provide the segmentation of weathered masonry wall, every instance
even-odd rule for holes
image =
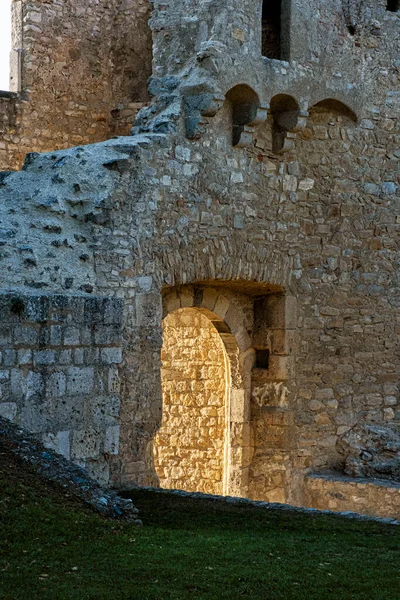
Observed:
[[[18,82],[14,82],[12,89],[18,93],[7,100],[0,98],[0,170],[19,169],[26,153],[64,148],[104,140],[114,135],[127,134],[137,112],[148,99],[147,80],[151,72],[151,35],[147,25],[150,5],[146,0],[112,0],[106,3],[88,0],[83,3],[72,0],[43,2],[39,0],[13,0],[13,41],[12,74],[18,69]],[[2,106],[8,104],[8,110],[15,118],[4,120]]]
[[[0,414],[25,427],[39,437],[44,444],[87,469],[90,474],[100,481],[108,482],[110,460],[119,452],[119,408],[120,404],[118,366],[122,359],[121,338],[122,306],[119,300],[100,298],[85,298],[81,296],[40,295],[36,296],[12,293],[0,295],[1,328],[0,333]]]
[[[225,454],[227,437],[228,385],[227,360],[224,347],[217,331],[208,318],[194,309],[182,309],[165,317],[163,327],[162,374],[163,404],[163,420],[162,425],[154,441],[155,459],[155,468],[162,487],[217,494],[224,494],[224,471],[226,464]]]
[[[377,517],[386,517],[399,519],[400,513],[400,484],[395,482],[366,479],[353,479],[334,474],[312,475],[305,478],[305,506],[325,510],[331,510],[335,512],[341,512],[350,511]]]
[[[254,0],[172,1],[167,4],[155,1],[152,22],[155,41],[152,105],[139,114],[133,134],[94,145],[29,157],[24,172],[0,175],[0,279],[3,289],[68,294],[115,296],[124,301],[123,346],[119,453],[112,459],[110,480],[117,486],[157,484],[152,443],[162,423],[162,319],[183,307],[200,310],[212,320],[224,343],[231,369],[229,429],[229,493],[305,505],[308,501],[306,479],[311,473],[344,469],[339,440],[357,424],[399,422],[399,286],[396,268],[399,257],[399,113],[398,13],[386,11],[386,0],[365,0],[360,14],[346,12],[347,2],[293,2],[290,26],[290,63],[261,56],[261,3]],[[322,502],[323,494],[316,493],[310,503]],[[342,507],[354,501],[343,493]],[[382,502],[371,493],[368,503]]]

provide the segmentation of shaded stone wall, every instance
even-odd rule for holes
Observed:
[[[0,206],[2,217],[0,272],[1,285],[76,291],[121,297],[125,304],[120,451],[111,477],[116,485],[155,483],[152,441],[162,421],[161,368],[163,292],[188,285],[209,293],[201,297],[211,311],[214,288],[230,289],[228,306],[218,314],[234,336],[247,379],[236,395],[250,398],[239,416],[238,453],[246,447],[246,460],[238,461],[249,476],[252,496],[305,503],[305,476],[312,471],[343,467],[336,445],[339,436],[355,423],[399,420],[398,285],[399,115],[398,15],[386,10],[386,1],[367,1],[355,34],[350,34],[343,11],[327,2],[293,2],[291,33],[296,62],[271,61],[261,56],[261,28],[256,32],[254,3],[240,1],[184,4],[171,0],[168,9],[157,1],[154,17],[156,60],[152,90],[155,96],[151,109],[140,112],[133,135],[86,147],[31,158],[24,172],[1,177]],[[276,293],[297,305],[292,321],[270,333],[269,345],[261,346],[255,336],[255,298]],[[233,113],[230,90],[242,84],[250,94],[253,121],[245,123],[238,145],[232,146]],[[252,371],[257,350],[273,349],[274,358],[264,373]],[[246,105],[246,94],[233,97]],[[38,259],[29,260],[27,245]],[[303,9],[303,20],[296,17],[298,7]],[[308,34],[301,37],[305,20]],[[246,293],[252,301],[241,303]],[[200,300],[194,292],[193,307]]]
[[[228,383],[227,367],[224,347],[217,331],[207,317],[193,309],[182,309],[167,316],[163,323],[162,374],[163,406],[163,416],[162,425],[154,440],[155,466],[161,487],[172,488],[216,494],[222,494],[224,490],[224,472],[227,467],[226,463]]]
[[[371,516],[399,519],[400,513],[400,484],[386,481],[363,479],[351,479],[333,473],[324,475],[311,475],[305,478],[305,500],[303,505],[307,507],[338,512],[350,511]]]
[[[120,404],[118,366],[122,359],[121,338],[122,316],[122,305],[118,300],[102,298],[87,298],[76,296],[45,295],[31,296],[10,293],[0,295],[1,324],[0,349],[0,415],[21,425],[37,435],[44,444],[81,466],[99,481],[108,482],[110,459],[119,453],[119,416]]]
[[[0,133],[0,170],[19,169],[27,152],[52,150],[100,141],[115,135],[127,134],[138,109],[147,101],[147,80],[151,72],[151,35],[147,25],[150,7],[146,0],[113,0],[107,4],[92,0],[82,3],[71,0],[51,2],[15,0],[14,7],[13,47],[20,52],[19,97],[10,101],[17,106],[18,118]],[[12,74],[18,67],[13,65]]]

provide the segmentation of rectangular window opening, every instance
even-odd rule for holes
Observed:
[[[391,12],[396,12],[400,11],[400,0],[388,0],[387,3],[387,10]]]
[[[10,91],[10,56],[12,44],[11,39],[11,23],[12,19],[11,12],[11,0],[1,0],[0,5],[0,90],[5,91]]]
[[[266,371],[269,367],[270,351],[267,349],[261,350],[257,349],[256,352],[256,368],[261,369],[265,369]]]
[[[282,59],[281,43],[282,31],[282,0],[263,0],[262,11],[262,55],[268,58],[280,60]]]

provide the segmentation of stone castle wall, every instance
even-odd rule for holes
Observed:
[[[216,494],[223,494],[227,428],[228,378],[224,348],[218,333],[210,321],[203,315],[192,309],[182,309],[165,317],[163,327],[162,373],[163,407],[163,422],[154,442],[156,471],[159,478],[161,487]]]
[[[18,82],[12,81],[12,90],[17,93],[5,98],[0,97],[0,170],[20,169],[26,153],[47,151],[100,141],[116,135],[127,135],[137,112],[148,99],[147,80],[151,72],[151,36],[148,28],[149,4],[144,0],[113,0],[107,3],[99,3],[93,0],[82,3],[72,0],[44,2],[40,0],[14,0],[14,12],[12,74],[19,69]]]
[[[366,1],[351,32],[340,7],[321,1],[294,2],[290,32],[291,62],[269,60],[261,55],[260,3],[251,1],[170,3],[168,7],[156,1],[152,21],[155,43],[155,65],[151,89],[155,97],[150,109],[140,111],[133,135],[94,145],[30,158],[23,173],[2,176],[0,190],[2,216],[0,278],[2,288],[38,289],[119,297],[124,303],[123,360],[119,368],[121,382],[120,449],[112,464],[111,481],[117,486],[157,483],[153,457],[153,440],[162,422],[161,370],[163,297],[176,294],[177,308],[202,308],[218,315],[218,330],[237,351],[229,353],[235,403],[230,454],[236,461],[234,493],[300,504],[308,502],[305,478],[310,472],[341,468],[343,459],[337,448],[337,439],[356,423],[399,421],[398,276],[395,269],[399,247],[399,115],[398,14],[386,11],[386,1]],[[36,260],[28,260],[26,245]]]
[[[80,296],[10,294],[0,294],[1,326],[0,349],[0,415],[20,424],[36,434],[43,443],[84,468],[99,481],[108,482],[110,460],[118,454],[119,444],[119,410],[120,405],[118,367],[122,359],[121,339],[122,305],[117,299],[87,298]]]

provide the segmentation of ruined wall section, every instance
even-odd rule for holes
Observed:
[[[16,265],[10,251],[22,237],[12,234],[17,219],[12,201],[22,202],[27,223],[31,208],[50,212],[65,211],[65,221],[88,231],[88,261],[80,263],[78,254],[60,246],[56,263],[64,277],[76,267],[72,285],[79,289],[88,273],[97,293],[118,295],[125,300],[124,360],[120,371],[124,382],[120,462],[114,483],[153,483],[151,443],[161,421],[160,369],[162,305],[161,290],[166,287],[219,281],[270,283],[298,299],[295,329],[299,341],[279,379],[288,383],[285,403],[296,419],[274,425],[291,431],[275,437],[278,450],[282,445],[291,459],[276,464],[277,477],[271,477],[271,465],[258,465],[257,480],[263,484],[253,494],[265,500],[275,484],[273,496],[304,503],[304,476],[308,471],[341,465],[336,446],[338,436],[355,421],[399,421],[398,356],[398,281],[394,266],[398,260],[399,138],[399,75],[396,38],[398,15],[386,13],[383,1],[379,5],[380,26],[363,28],[357,40],[347,32],[337,64],[334,46],[325,49],[332,63],[320,85],[319,70],[269,61],[253,80],[241,79],[245,65],[253,64],[250,56],[203,57],[222,87],[248,81],[266,102],[288,81],[304,103],[308,92],[308,123],[293,135],[286,153],[273,152],[274,117],[252,129],[254,136],[245,148],[232,148],[232,107],[223,97],[212,115],[205,114],[193,142],[186,139],[181,99],[174,106],[174,117],[179,124],[174,136],[132,137],[82,149],[60,153],[36,158],[25,173],[12,175],[2,182],[2,204],[8,202],[4,240],[1,277],[4,287],[18,278],[21,286],[28,270],[51,288],[62,285],[40,270],[40,261]],[[352,120],[343,104],[316,108],[312,105],[335,95],[356,87],[364,91]],[[278,399],[266,396],[260,399],[257,439],[265,443],[274,424],[269,417]],[[19,227],[41,257],[46,231],[35,232]],[[362,68],[347,72],[343,56],[353,42],[352,60]],[[104,192],[105,204],[94,209],[97,190]],[[266,73],[277,73],[268,92]],[[205,71],[193,69],[190,76],[203,76]],[[91,190],[86,192],[84,178],[91,180]],[[97,174],[103,179],[96,187]]]
[[[162,372],[163,404],[163,420],[162,425],[154,441],[156,471],[162,487],[217,494],[222,494],[225,463],[225,448],[227,432],[227,396],[228,384],[225,351],[219,335],[209,319],[194,309],[182,309],[165,317],[163,327]]]
[[[110,460],[118,454],[119,444],[119,408],[120,404],[118,366],[122,359],[121,339],[122,327],[122,303],[115,299],[59,295],[28,295],[20,293],[4,294],[0,294],[0,304],[2,321],[0,339],[0,415],[20,424],[36,435],[44,444],[83,467],[99,481],[108,482]]]
[[[21,16],[20,31],[13,31],[14,43],[20,47],[20,95],[10,101],[16,104],[17,119],[7,125],[0,137],[0,170],[19,169],[26,153],[34,151],[42,152],[105,140],[113,135],[127,134],[134,116],[147,100],[147,80],[151,70],[151,35],[147,25],[149,6],[145,0],[129,1],[114,0],[106,4],[89,0],[83,4],[68,0],[61,3],[19,0],[15,4]]]

